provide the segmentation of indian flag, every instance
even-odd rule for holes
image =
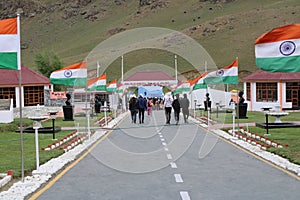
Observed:
[[[211,72],[206,75],[204,82],[206,84],[238,84],[238,59],[234,59],[236,60],[230,65],[222,68],[216,71]]]
[[[111,81],[109,84],[108,84],[106,88],[107,92],[116,92],[117,83],[116,80]]]
[[[106,74],[104,74],[100,76],[92,79],[88,80],[88,90],[97,91],[106,91]]]
[[[199,76],[195,79],[193,80],[191,84],[195,85],[193,86],[193,90],[202,89],[206,89],[207,87],[207,86],[204,82],[205,76],[206,78],[207,73],[205,73]]]
[[[257,39],[255,43],[255,50],[256,62],[257,66],[263,70],[273,72],[300,72],[300,24],[292,24],[282,27],[276,28],[267,33],[264,34]]]
[[[19,28],[19,16],[18,18],[14,18],[2,20],[0,20],[0,68],[7,69],[16,70],[20,70],[21,63],[20,52],[20,34],[18,30]]]
[[[51,73],[50,77],[50,81],[52,84],[70,86],[81,86],[85,87],[86,86],[87,78],[87,66],[85,61],[78,63],[72,65],[55,71]]]
[[[190,92],[190,82],[188,81],[186,81],[184,82],[180,85],[173,91],[172,92],[173,95],[179,94],[185,92]]]

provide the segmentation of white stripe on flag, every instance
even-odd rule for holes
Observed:
[[[280,41],[278,42],[265,43],[257,44],[255,46],[255,54],[256,58],[264,58],[281,57],[287,57],[281,53],[280,50],[280,46],[284,41]],[[291,40],[285,40],[291,42],[293,42],[294,43],[296,48],[294,53],[289,56],[300,56],[300,39],[293,39]]]
[[[55,72],[52,73],[50,77],[51,78],[86,78],[87,76],[87,69],[83,69],[85,68],[81,69],[71,69],[70,71],[72,72],[72,76],[70,77],[66,77],[64,72],[68,70],[63,70]]]
[[[0,34],[0,52],[19,52],[20,45],[19,36],[15,34],[16,35],[6,35]]]

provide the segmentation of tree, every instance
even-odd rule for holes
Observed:
[[[51,73],[56,70],[63,68],[63,64],[62,62],[57,55],[52,52],[43,52],[45,53],[40,53],[36,54],[35,59],[35,63],[39,72],[43,74],[45,76],[49,78],[50,78]],[[54,85],[54,90],[57,91],[61,91],[65,89],[65,86]]]
[[[57,55],[52,52],[43,52],[45,53],[40,53],[36,54],[35,59],[35,63],[40,73],[47,77],[50,77],[50,74],[54,71],[63,68],[63,64],[62,62]]]

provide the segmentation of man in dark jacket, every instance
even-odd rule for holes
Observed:
[[[140,94],[137,103],[138,101],[139,111],[139,121],[140,125],[142,123],[144,123],[144,113],[147,107],[147,103],[146,99],[144,99],[142,94]]]
[[[187,94],[184,94],[184,98],[182,100],[181,98],[180,104],[182,108],[183,118],[184,116],[184,122],[187,123],[187,120],[189,116],[189,105],[190,103],[187,97]]]
[[[176,123],[177,126],[179,122],[180,107],[181,109],[179,99],[179,94],[176,94],[176,99],[173,101],[172,106],[174,110],[174,115]]]

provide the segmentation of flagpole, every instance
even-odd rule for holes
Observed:
[[[99,77],[99,72],[100,66],[98,60],[97,62],[97,77]]]
[[[122,54],[121,59],[121,81],[123,85],[124,79],[124,75],[123,77],[124,71],[124,58]]]
[[[238,132],[240,131],[239,122],[239,117],[240,119],[239,112],[239,99],[238,92],[239,94],[238,89],[238,83],[236,89],[237,87],[237,102],[238,100],[237,105],[237,123],[238,127],[237,125],[238,129],[237,128]],[[238,60],[238,57],[236,57],[236,60]]]
[[[21,53],[19,48],[18,62],[19,74],[19,100],[20,124],[20,142],[21,160],[21,181],[24,182],[24,155],[23,144],[23,140],[22,115],[22,81],[21,64]],[[18,35],[20,38],[20,15],[22,12],[21,8],[20,10],[19,8],[17,11],[17,27]]]
[[[210,111],[209,106],[209,102],[206,98],[207,110],[207,125],[209,129],[209,125]],[[207,73],[207,61],[205,61],[205,73]],[[206,94],[208,94],[208,85],[207,83],[206,90]]]
[[[178,81],[177,68],[177,55],[174,55],[174,59],[175,69],[175,73],[176,85],[178,85]]]

